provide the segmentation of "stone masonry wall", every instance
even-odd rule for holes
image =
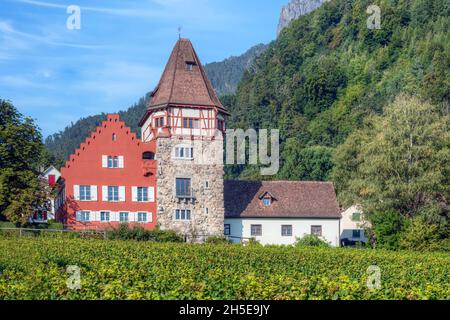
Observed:
[[[168,229],[176,231],[190,238],[194,238],[201,241],[210,236],[222,236],[224,231],[224,187],[223,178],[224,174],[223,157],[223,140],[183,140],[176,137],[170,138],[158,138],[156,157],[158,162],[157,179],[157,220],[162,229]],[[191,188],[194,192],[195,200],[181,200],[176,198],[176,178],[191,178]],[[192,146],[194,150],[194,160],[179,160],[173,159],[174,147],[178,145]],[[175,209],[191,209],[191,222],[175,221]]]

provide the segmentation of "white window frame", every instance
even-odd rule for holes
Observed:
[[[107,223],[111,221],[111,212],[109,211],[101,211],[100,214],[100,222]],[[108,219],[103,219],[104,214],[107,218]]]
[[[89,222],[91,221],[90,216],[91,213],[92,212],[83,210],[84,211],[78,211],[77,214],[77,221],[80,222]]]
[[[119,212],[119,222],[123,223],[127,223],[130,222],[130,213],[128,212],[122,211],[124,212]],[[122,220],[122,214],[126,215],[126,220]]]
[[[192,210],[190,209],[175,209],[174,212],[174,221],[181,222],[188,222],[192,221],[192,215],[193,217]],[[183,214],[184,211],[184,219],[182,218]],[[187,219],[188,217],[189,215],[189,219]]]

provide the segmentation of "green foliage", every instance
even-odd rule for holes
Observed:
[[[421,218],[416,218],[411,221],[405,229],[402,235],[400,242],[400,247],[401,249],[417,251],[423,252],[426,251],[435,251],[441,249],[441,245],[438,232],[437,231],[437,226],[424,223]]]
[[[324,240],[320,237],[316,235],[305,235],[305,236],[301,238],[297,238],[295,244],[296,247],[318,247],[327,248],[331,246]]]
[[[280,179],[287,180],[310,181],[327,181],[333,165],[332,163],[333,149],[328,147],[317,146],[302,148],[295,139],[290,139],[286,142],[283,154],[283,158],[285,162],[278,176]]]
[[[32,119],[23,117],[12,104],[7,101],[0,100],[0,213],[10,221],[15,224],[22,224],[26,223],[33,212],[35,206],[43,206],[49,193],[48,189],[44,188],[42,183],[38,178],[40,165],[43,164],[44,152],[44,148],[39,130]]]
[[[205,65],[205,70],[218,95],[234,94],[235,92],[244,72],[251,66],[253,60],[260,55],[267,49],[267,45],[259,44],[249,49],[248,51],[241,55],[236,57],[231,57],[220,62],[215,62]]]
[[[225,237],[215,236],[211,237],[209,237],[206,242],[208,244],[231,244],[232,242]]]
[[[376,248],[393,249],[398,249],[401,235],[405,222],[406,218],[398,212],[390,210],[392,211],[380,212],[376,212],[370,215],[370,220],[373,228],[368,229],[367,233],[372,243],[376,244]]]
[[[228,124],[228,128],[277,128],[281,130],[282,176],[295,180],[313,178],[320,180],[328,179],[328,170],[319,170],[319,174],[310,174],[318,167],[313,167],[303,174],[302,162],[295,160],[302,148],[317,146],[334,148],[342,144],[350,134],[362,128],[366,117],[379,114],[402,92],[413,93],[433,102],[442,114],[448,107],[450,88],[450,63],[449,2],[442,0],[383,1],[379,3],[382,13],[382,30],[369,30],[366,25],[367,18],[366,9],[372,2],[365,0],[349,1],[329,1],[313,12],[292,22],[255,62],[253,67],[245,74],[236,94],[236,101]],[[249,176],[247,168],[241,167],[231,171],[227,168],[227,173],[231,178]]]
[[[335,167],[332,175],[343,203],[348,204],[357,203],[362,205],[375,229],[380,228],[387,231],[378,230],[376,237],[379,244],[384,247],[394,248],[398,247],[398,233],[402,224],[399,215],[406,219],[422,217],[436,226],[436,230],[441,238],[449,237],[449,218],[441,205],[442,199],[449,199],[450,191],[449,177],[450,169],[450,153],[448,142],[450,138],[449,115],[441,113],[437,107],[415,97],[401,95],[387,107],[383,116],[375,116],[368,119],[366,127],[352,134],[343,145],[338,148],[335,154]],[[373,216],[372,212],[379,212]],[[381,227],[375,224],[382,223]]]
[[[151,231],[150,230],[146,230],[140,226],[136,225],[132,227],[129,226],[129,224],[121,224],[116,228],[114,228],[107,231],[107,239],[114,240],[128,240],[143,241],[166,242],[184,242],[183,238],[172,231],[164,231],[157,228]]]
[[[301,300],[334,299],[343,300],[358,299],[365,300],[390,299],[395,300],[416,299],[437,300],[450,298],[450,258],[448,254],[439,253],[393,252],[388,251],[317,248],[270,247],[214,245],[163,244],[145,242],[66,239],[57,240],[41,238],[31,239],[0,239],[0,300],[95,300],[99,299],[110,300],[208,300],[212,299],[229,300]],[[70,290],[67,286],[67,266],[80,266],[81,276],[81,290]],[[371,290],[367,288],[368,266],[377,265],[381,270],[381,290]]]

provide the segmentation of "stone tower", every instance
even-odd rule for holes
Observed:
[[[157,220],[162,229],[171,229],[200,241],[209,236],[218,236],[223,235],[224,224],[223,141],[226,117],[228,113],[219,100],[190,41],[186,39],[179,39],[168,61],[159,83],[152,94],[149,107],[141,122],[143,142],[150,142],[156,139],[157,181]]]

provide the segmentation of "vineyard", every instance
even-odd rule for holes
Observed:
[[[318,248],[262,247],[256,246],[216,245],[162,244],[93,240],[69,239],[0,239],[0,299],[185,299],[343,299],[450,299],[450,255],[442,253],[419,254],[415,253],[366,250],[353,250]],[[68,289],[68,280],[72,275],[67,272],[69,266],[78,266],[80,271],[81,289]],[[372,275],[367,269],[372,266],[377,266],[381,276],[379,289],[369,289],[367,279]]]

